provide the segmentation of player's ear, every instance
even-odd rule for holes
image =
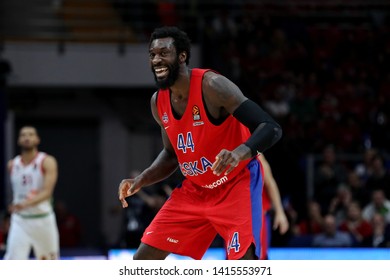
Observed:
[[[179,56],[179,62],[181,63],[185,63],[187,58],[187,53],[184,51],[180,53]]]

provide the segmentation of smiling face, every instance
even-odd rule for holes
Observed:
[[[180,67],[179,58],[175,48],[173,38],[167,37],[153,40],[150,46],[149,52],[150,64],[152,72],[153,72],[156,84],[160,89],[165,89],[171,87],[176,81],[179,75],[179,71]]]

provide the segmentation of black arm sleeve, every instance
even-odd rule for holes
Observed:
[[[263,152],[267,149],[274,145],[280,139],[282,135],[282,130],[279,124],[267,113],[258,105],[254,102],[249,99],[245,101],[234,111],[233,116],[244,125],[249,128],[252,134],[248,140],[244,144],[250,148],[252,152],[252,156],[256,155],[258,151],[259,152]]]

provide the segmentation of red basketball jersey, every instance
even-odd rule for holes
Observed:
[[[243,125],[231,115],[221,124],[215,125],[209,121],[202,97],[202,81],[204,73],[211,70],[203,69],[192,69],[191,73],[189,97],[187,106],[183,116],[179,119],[175,118],[171,104],[170,90],[159,90],[157,98],[157,103],[158,113],[167,134],[175,150],[179,162],[181,173],[195,184],[205,188],[213,189],[229,181],[234,177],[248,164],[249,160],[242,161],[230,174],[217,176],[213,174],[211,168],[217,154],[223,149],[232,150],[247,140],[250,135],[249,129]]]

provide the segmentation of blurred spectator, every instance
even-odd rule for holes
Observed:
[[[382,214],[375,213],[371,221],[372,229],[372,234],[364,238],[362,242],[362,247],[390,247],[390,225],[385,223],[387,222],[385,220]]]
[[[291,234],[290,239],[288,243],[288,247],[310,247],[312,244],[312,239],[314,235],[322,232],[323,224],[323,219],[319,203],[315,201],[307,201],[307,213],[303,214],[303,217],[297,220],[297,213],[286,208],[288,216],[293,217],[290,221],[291,227]]]
[[[264,102],[264,107],[275,119],[280,120],[284,119],[289,113],[290,111],[290,105],[289,103],[283,94],[283,89],[280,85],[274,92],[272,98]]]
[[[330,95],[335,97],[338,101],[339,100],[346,95],[349,89],[345,77],[343,70],[340,68],[335,68],[333,71],[333,76],[331,80],[327,83],[326,90]]]
[[[177,11],[176,5],[176,1],[172,0],[158,0],[157,2],[156,0],[157,10],[157,14],[159,15],[160,19],[162,25],[167,26],[173,26],[177,25],[180,19],[179,17],[179,13]]]
[[[346,153],[352,153],[356,150],[356,146],[361,146],[354,143],[363,143],[363,137],[361,129],[361,126],[356,117],[350,114],[345,114],[339,119],[338,130],[338,135],[336,143],[339,149]]]
[[[60,248],[73,248],[81,246],[81,239],[82,233],[81,224],[78,218],[74,214],[70,213],[66,204],[62,201],[57,201],[55,205],[55,211],[60,238]]]
[[[302,85],[303,87],[302,91],[303,91],[304,96],[314,101],[319,99],[322,94],[322,90],[323,90],[318,81],[318,77],[316,72],[314,71],[313,71],[309,73],[306,79],[306,82]]]
[[[340,113],[339,102],[338,98],[331,93],[327,92],[325,92],[320,98],[317,106],[320,114],[323,118],[329,119],[334,121],[340,119]]]
[[[328,209],[332,198],[336,196],[338,187],[340,184],[346,181],[346,168],[340,163],[336,157],[335,148],[331,145],[329,145],[324,148],[322,152],[323,158],[321,163],[316,167],[315,174],[315,199],[320,203],[322,210]]]
[[[390,109],[390,104],[389,100],[382,95],[379,95],[376,99],[372,109],[371,116],[370,130],[372,145],[378,148],[378,149],[385,150],[389,151],[389,147],[388,143],[390,142],[390,123],[389,119]]]
[[[154,187],[148,188],[148,191],[144,190],[141,189],[141,190],[137,192],[137,194],[146,205],[149,209],[150,215],[151,215],[150,219],[152,219],[157,213],[163,205],[171,193],[172,189],[168,184],[164,183],[161,187]]]
[[[134,196],[129,202],[129,206],[126,210],[125,223],[125,227],[124,238],[127,248],[137,248],[139,245],[139,240],[141,239],[143,232],[147,225],[147,221],[144,215],[145,208],[145,204],[139,196]]]
[[[308,123],[312,122],[315,118],[317,113],[317,111],[314,100],[305,96],[303,91],[301,90],[297,90],[295,98],[292,99],[290,103],[290,112],[295,116],[296,116],[301,123]]]
[[[293,231],[294,235],[308,235],[317,234],[321,232],[323,227],[323,217],[321,213],[321,208],[319,203],[315,201],[309,201],[307,204],[307,216],[302,219],[294,226]]]
[[[339,226],[341,222],[347,218],[348,207],[352,201],[352,194],[349,188],[344,184],[340,184],[338,187],[336,195],[331,199],[328,210],[328,214],[332,214],[335,218],[336,222],[336,225]]]
[[[334,216],[329,214],[324,217],[324,227],[322,233],[316,234],[313,238],[312,247],[349,247],[352,245],[352,239],[349,234],[338,230]]]
[[[374,148],[366,148],[364,152],[363,157],[363,161],[359,163],[355,166],[355,171],[358,176],[362,179],[364,183],[366,182],[369,176],[371,176],[373,167],[372,166],[374,156],[378,155],[378,150]]]
[[[170,177],[170,180],[165,181],[161,184],[148,187],[147,190],[141,190],[137,192],[137,194],[128,200],[129,205],[126,209],[125,216],[123,236],[122,241],[124,241],[126,248],[137,248],[143,233],[146,227],[151,221],[170,195],[173,189],[170,185],[174,185],[178,177],[183,175],[176,173]],[[137,169],[130,172],[130,177],[132,178],[136,177],[139,172]]]
[[[370,223],[363,218],[362,214],[362,210],[358,202],[354,201],[348,204],[347,211],[347,215],[345,219],[341,223],[339,227],[341,231],[347,232],[352,236],[354,246],[358,246],[362,243],[363,239],[365,239],[372,235],[372,228]]]
[[[372,172],[368,177],[366,183],[366,188],[370,191],[372,191],[376,189],[382,189],[385,193],[386,197],[390,198],[390,173],[388,169],[386,168],[384,158],[379,154],[377,154],[373,156],[372,161]]]
[[[376,213],[381,214],[384,218],[386,222],[386,223],[390,223],[390,200],[387,199],[383,190],[378,189],[373,191],[371,197],[371,202],[363,208],[363,218],[369,221],[371,221]]]
[[[363,181],[355,171],[350,171],[348,174],[347,182],[346,184],[350,190],[352,195],[352,199],[356,201],[358,201],[361,206],[362,207],[366,206],[370,200],[370,194],[363,182]]]

